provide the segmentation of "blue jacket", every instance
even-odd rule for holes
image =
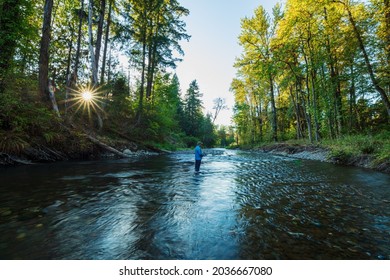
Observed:
[[[197,145],[195,149],[195,160],[201,160],[203,156],[202,150],[201,149],[199,145]]]

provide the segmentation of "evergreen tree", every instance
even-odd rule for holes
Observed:
[[[179,54],[183,54],[179,41],[183,39],[189,39],[189,37],[185,32],[185,23],[180,19],[184,16],[188,15],[189,11],[180,5],[178,1],[151,0],[143,1],[130,0],[124,4],[125,10],[123,15],[130,25],[122,27],[133,44],[129,50],[135,65],[140,73],[140,80],[138,92],[138,105],[137,122],[140,123],[145,101],[149,102],[153,97],[153,86],[155,77],[157,72],[164,70],[168,67],[174,68],[178,59],[172,54],[175,49]]]
[[[202,104],[201,97],[204,95],[200,92],[198,84],[196,80],[193,80],[190,84],[185,96],[184,97],[184,119],[182,123],[182,127],[186,134],[192,136],[196,137],[200,136],[202,121]]]

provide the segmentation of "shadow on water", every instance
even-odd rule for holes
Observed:
[[[193,153],[182,153],[133,159],[92,162],[71,162],[1,169],[0,228],[0,259],[390,259],[390,176],[358,168],[348,168],[319,162],[299,160],[265,154],[231,151],[216,149],[209,151],[201,166],[201,173],[194,174]]]

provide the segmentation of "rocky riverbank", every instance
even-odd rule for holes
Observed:
[[[390,174],[390,161],[378,162],[374,156],[368,154],[352,155],[338,151],[338,152],[333,151],[329,148],[316,145],[305,145],[281,143],[273,144],[260,147],[259,149],[264,152],[296,158],[302,159],[315,160],[337,164],[344,165],[360,167],[372,169],[377,171],[385,173]]]

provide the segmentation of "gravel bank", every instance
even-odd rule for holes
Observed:
[[[261,147],[260,150],[264,152],[269,153],[295,158],[313,160],[332,163],[336,164],[353,166],[367,168],[375,170],[381,172],[385,173],[390,174],[390,162],[385,162],[377,163],[372,155],[366,155],[364,154],[351,156],[353,155],[334,156],[330,150],[316,145],[303,145],[293,144],[279,143]]]

